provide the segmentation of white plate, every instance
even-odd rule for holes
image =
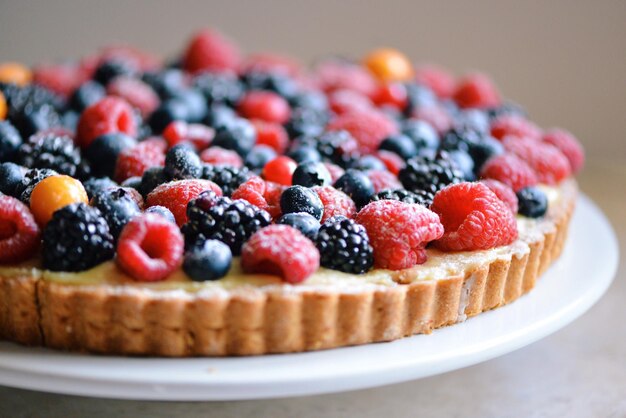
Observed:
[[[618,260],[618,245],[613,231],[600,210],[584,195],[579,200],[567,245],[561,258],[544,276],[531,293],[512,304],[480,315],[461,324],[437,330],[432,335],[419,335],[392,342],[306,353],[241,358],[165,359],[109,357],[73,354],[44,349],[28,348],[9,343],[0,343],[0,384],[43,391],[112,398],[168,400],[224,400],[280,397],[317,394],[372,387],[425,377],[468,366],[505,354],[538,340],[563,327],[588,310],[608,288],[615,274]]]

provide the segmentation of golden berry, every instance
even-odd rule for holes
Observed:
[[[88,196],[81,182],[67,175],[56,175],[44,179],[37,184],[32,192],[30,200],[30,208],[38,224],[43,227],[51,219],[54,212],[59,209],[73,203],[88,203]]]
[[[2,92],[0,92],[0,121],[6,119],[8,108],[6,100]]]
[[[398,50],[387,48],[373,50],[364,58],[364,66],[369,69],[372,74],[381,81],[406,81],[412,78],[413,74],[413,68],[411,63],[407,57]]]
[[[18,63],[10,62],[0,64],[0,82],[6,83],[10,83],[22,86],[29,84],[32,80],[33,75],[30,69],[23,65]]]

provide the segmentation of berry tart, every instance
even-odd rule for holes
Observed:
[[[306,69],[291,59],[275,54],[244,55],[234,42],[213,29],[195,34],[182,54],[168,63],[130,47],[111,46],[78,61],[25,67],[14,63],[0,64],[0,338],[22,344],[96,353],[161,356],[216,356],[295,352],[393,340],[450,325],[515,300],[529,291],[562,250],[578,191],[573,175],[583,167],[583,150],[571,133],[560,129],[543,130],[530,121],[520,106],[504,100],[488,76],[476,73],[458,79],[439,67],[414,65],[401,52],[391,49],[374,50],[361,61],[329,57]]]

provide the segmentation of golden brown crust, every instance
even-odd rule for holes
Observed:
[[[167,292],[138,288],[120,289],[105,285],[75,286],[42,279],[35,274],[0,277],[0,338],[30,345],[43,345],[54,348],[112,354],[164,356],[218,356],[297,352],[392,340],[419,333],[429,333],[436,328],[457,323],[482,312],[512,302],[533,288],[537,279],[561,253],[575,202],[575,182],[553,222],[555,227],[529,243],[530,252],[495,259],[455,276],[437,280],[406,281],[404,276],[396,286],[382,286],[353,291],[332,288],[297,292],[275,287],[207,293]]]

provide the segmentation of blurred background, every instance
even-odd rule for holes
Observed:
[[[626,2],[619,0],[594,2],[565,0],[516,2],[488,1],[475,2],[371,1],[343,0],[238,2],[234,1],[195,1],[175,2],[163,0],[143,1],[23,1],[0,0],[0,61],[15,60],[30,64],[46,60],[80,57],[103,45],[122,42],[140,47],[163,56],[173,56],[181,50],[192,32],[203,27],[217,27],[235,39],[248,52],[273,50],[289,54],[307,63],[324,54],[339,53],[358,58],[374,47],[391,46],[400,49],[417,62],[438,63],[460,74],[469,70],[482,70],[493,77],[504,95],[523,105],[533,119],[543,127],[562,126],[572,131],[584,143],[589,157],[614,159],[626,157],[626,51]]]

